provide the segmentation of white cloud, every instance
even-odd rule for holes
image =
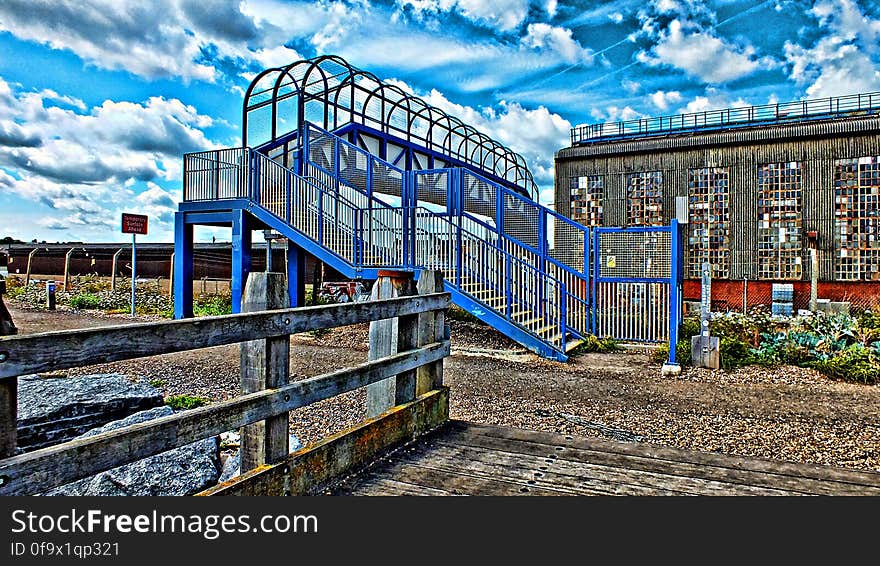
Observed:
[[[523,156],[539,187],[545,189],[553,186],[553,158],[555,151],[568,145],[570,138],[571,122],[542,106],[535,108],[527,108],[515,102],[500,101],[497,106],[476,108],[451,102],[443,93],[435,90],[421,96],[427,103],[443,110],[449,114],[456,117]],[[405,87],[406,92],[412,92],[411,88]]]
[[[623,79],[621,82],[621,87],[625,90],[630,94],[636,94],[641,88],[641,84],[635,81],[627,79]]]
[[[768,58],[759,58],[754,47],[750,45],[735,45],[716,36],[711,32],[702,30],[697,26],[689,22],[676,19],[671,21],[667,28],[659,33],[659,40],[650,50],[639,52],[637,56],[639,61],[650,66],[672,66],[706,83],[719,84],[742,78],[761,68],[772,68],[776,63]]]
[[[635,120],[641,118],[647,117],[647,115],[636,110],[628,105],[622,107],[615,105],[609,105],[604,108],[593,108],[591,111],[591,116],[598,121],[603,122],[611,122]]]
[[[419,18],[434,17],[454,11],[476,23],[497,29],[501,31],[510,31],[522,24],[528,14],[529,0],[398,0],[397,4],[402,7],[409,7]],[[552,0],[545,7],[549,14],[551,7],[555,13],[556,2]]]
[[[851,0],[818,1],[811,12],[826,33],[811,46],[803,46],[793,42],[785,42],[785,58],[790,67],[790,77],[801,85],[806,85],[807,98],[835,96],[880,90],[880,29],[880,20],[873,19],[863,14],[857,4]]]
[[[243,11],[244,3],[240,0],[162,0],[121,2],[114,0],[4,0],[0,5],[0,31],[6,31],[21,39],[33,41],[61,50],[70,50],[88,63],[104,69],[123,70],[148,79],[178,77],[186,80],[216,81],[221,74],[219,60],[225,59],[244,68],[254,62],[278,64],[280,55],[296,55],[293,50],[286,54],[280,46],[289,38],[273,23]]]
[[[728,93],[711,87],[706,89],[704,95],[698,95],[691,100],[681,109],[681,113],[696,113],[713,110],[717,110],[729,108],[737,108],[751,106],[751,104],[742,98],[731,99]],[[772,97],[768,104],[774,103]]]
[[[608,18],[613,22],[617,24],[623,23],[624,17],[620,12],[614,12],[610,14],[608,14]]]
[[[680,91],[668,91],[658,90],[650,95],[651,102],[659,109],[662,111],[667,111],[671,104],[679,103],[682,99]]]
[[[181,195],[172,195],[157,183],[166,182],[180,185],[182,153],[217,147],[201,130],[213,124],[212,119],[178,100],[153,97],[142,103],[108,100],[91,108],[63,108],[49,103],[59,100],[58,94],[47,92],[16,92],[0,77],[0,138],[9,131],[18,136],[7,135],[6,143],[0,143],[0,166],[14,173],[0,176],[4,191],[13,193],[50,211],[39,226],[56,230],[64,226],[81,228],[76,233],[81,237],[106,233],[106,228],[117,226],[119,213],[128,206],[137,206],[149,212],[156,223],[156,236],[171,231],[172,212]],[[147,190],[139,194],[136,189],[146,183]]]
[[[592,65],[593,59],[592,51],[583,47],[573,36],[572,30],[543,23],[533,23],[528,25],[526,34],[521,41],[524,46],[559,55],[567,64],[583,63]]]

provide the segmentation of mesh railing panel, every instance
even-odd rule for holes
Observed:
[[[671,270],[671,239],[669,231],[621,231],[612,232],[599,231],[599,276],[605,278],[669,278]]]
[[[249,151],[244,148],[232,148],[188,154],[184,155],[184,201],[190,201],[213,200],[235,198],[248,198],[248,169]]]
[[[539,248],[539,241],[543,236],[539,232],[541,208],[535,203],[526,202],[518,196],[505,192],[503,196],[503,228],[505,233],[532,247]]]
[[[463,207],[464,211],[484,216],[492,220],[496,220],[496,186],[466,171],[462,171],[463,191]]]
[[[419,203],[427,202],[441,206],[446,207],[448,206],[449,173],[445,171],[436,173],[416,173],[416,192]]]

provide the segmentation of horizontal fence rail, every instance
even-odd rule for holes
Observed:
[[[112,362],[255,340],[415,314],[448,307],[449,299],[445,294],[428,295],[344,304],[327,305],[161,322],[135,324],[105,329],[69,330],[22,336],[0,338],[0,378],[32,374],[50,370],[67,369],[102,362]]]
[[[435,341],[359,365],[273,388],[242,395],[233,399],[41,449],[0,460],[0,495],[21,495],[39,493],[70,482],[288,412],[331,397],[427,366],[449,355],[449,339],[438,340],[434,329]],[[279,337],[301,332],[398,317],[410,317],[445,310],[450,305],[450,295],[443,293],[430,294],[356,303],[288,309],[108,328],[64,331],[0,338],[0,383],[20,375],[53,369],[65,369],[102,361],[108,362],[197,349],[220,345]]]

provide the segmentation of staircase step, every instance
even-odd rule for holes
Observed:
[[[564,349],[566,353],[570,352],[576,348],[586,340],[579,338],[575,338],[566,341],[565,345],[565,349]]]

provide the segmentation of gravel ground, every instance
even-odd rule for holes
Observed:
[[[688,368],[679,378],[664,378],[643,349],[632,349],[622,353],[581,355],[564,364],[538,358],[501,335],[481,325],[451,320],[453,353],[445,364],[445,383],[451,387],[451,416],[458,419],[583,436],[634,440],[705,451],[880,471],[880,387],[831,381],[812,370],[794,367],[769,369],[753,367],[728,372]],[[224,346],[204,350],[88,367],[70,371],[76,374],[117,371],[158,383],[165,394],[199,395],[216,402],[235,395],[239,378],[237,346]],[[367,324],[336,329],[319,336],[303,334],[292,337],[291,371],[295,380],[358,363],[367,358]],[[306,444],[358,423],[364,416],[365,391],[359,390],[291,413],[292,431]],[[27,310],[13,303],[10,309],[20,333],[155,320],[149,317]]]

